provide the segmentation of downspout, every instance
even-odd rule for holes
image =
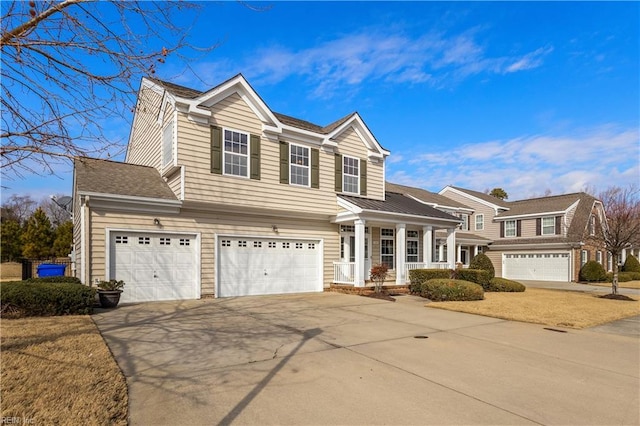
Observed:
[[[81,212],[80,218],[81,236],[80,234],[81,244],[81,255],[80,278],[82,283],[91,286],[91,282],[87,280],[87,266],[86,268],[87,262],[88,251],[87,244],[87,214],[89,213],[89,209],[88,205],[89,201],[89,196],[85,196],[81,207],[80,214]]]

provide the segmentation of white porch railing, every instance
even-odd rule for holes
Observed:
[[[434,269],[450,269],[448,262],[432,262],[429,267],[429,268]]]
[[[355,262],[333,262],[334,268],[334,277],[333,282],[340,284],[348,284],[355,285]]]

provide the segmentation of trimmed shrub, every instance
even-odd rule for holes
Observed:
[[[625,272],[635,272],[640,273],[640,263],[636,257],[632,255],[628,255],[626,259],[624,264],[622,267],[622,271]]]
[[[524,292],[526,288],[524,285],[518,282],[503,278],[495,277],[490,280],[490,284],[488,288],[485,289],[485,291],[496,292]]]
[[[490,279],[495,277],[495,269],[491,261],[488,256],[482,253],[480,253],[473,257],[469,265],[469,269],[478,269],[488,271],[490,275]]]
[[[30,283],[64,283],[81,284],[80,279],[75,277],[59,276],[51,276],[53,277],[31,278],[26,280],[23,282]]]
[[[418,294],[421,292],[421,288],[422,284],[431,279],[442,278],[451,278],[451,271],[447,269],[414,269],[409,271],[410,284],[409,288],[410,292]]]
[[[478,269],[457,269],[456,272],[456,279],[468,281],[481,285],[486,292],[490,284],[491,279],[492,279],[489,271]]]
[[[618,275],[618,282],[626,282],[640,280],[640,272],[619,272]],[[608,282],[612,282],[613,280],[613,274],[614,273],[610,272],[606,274],[606,281]]]
[[[0,283],[0,309],[2,316],[15,318],[33,316],[48,316],[89,314],[93,313],[93,305],[95,301],[95,289],[74,283],[49,283],[19,282]]]
[[[468,281],[451,279],[440,278],[438,279],[432,279],[425,282],[421,285],[420,295],[432,301],[467,301],[480,300],[484,299],[484,292],[481,286],[477,284]]]
[[[606,280],[607,276],[606,272],[601,264],[596,261],[592,260],[585,263],[580,270],[579,276],[580,281],[593,282],[601,282]]]

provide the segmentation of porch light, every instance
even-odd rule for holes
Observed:
[[[272,231],[276,233],[278,232],[278,228],[277,225],[272,225]]]
[[[155,224],[153,225],[160,226],[160,224],[161,224],[159,219],[158,218],[154,218],[153,223]]]

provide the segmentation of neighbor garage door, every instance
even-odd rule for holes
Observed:
[[[303,239],[297,240],[260,238],[228,237],[220,236],[218,240],[218,297],[275,294],[322,291],[322,276],[321,272],[322,258],[322,253],[320,241]]]
[[[110,238],[110,277],[125,281],[124,291],[121,297],[121,303],[166,300],[193,299],[198,298],[197,279],[197,247],[195,235],[141,233],[127,232],[112,232]]]
[[[507,254],[503,254],[503,277],[510,279],[553,281],[570,281],[570,257],[568,252],[551,252],[547,253],[529,253]]]

